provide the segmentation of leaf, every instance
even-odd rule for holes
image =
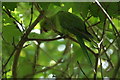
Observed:
[[[118,15],[118,10],[119,8],[118,7],[119,3],[117,2],[111,2],[113,3],[109,2],[105,2],[101,4],[103,4],[103,6],[107,12],[110,16],[115,17]]]
[[[89,5],[92,3],[86,2],[65,2],[61,4],[65,4],[64,5],[62,8],[63,11],[67,11],[71,8],[72,8],[72,12],[76,14],[80,15],[81,12],[83,16],[86,17],[88,13],[89,7]]]
[[[32,74],[33,70],[32,72],[33,68],[33,65],[28,59],[24,58],[20,58],[19,63],[17,74],[17,78],[22,78],[28,75],[28,74]],[[28,72],[28,70],[29,70],[29,71]]]
[[[52,5],[60,6],[60,2],[53,2],[55,3],[51,2],[40,2],[37,4],[39,4],[41,8],[45,11],[48,9],[49,5],[54,4]]]
[[[75,4],[74,2],[73,11],[74,12],[78,14],[80,14],[81,13],[83,17],[87,17],[87,16],[89,9],[89,5],[92,3],[88,2],[76,2]]]
[[[92,3],[90,6],[90,13],[95,17],[99,17],[100,19],[100,21],[104,21],[105,17],[105,16],[101,10],[96,4],[97,3]]]
[[[10,11],[14,11],[14,10],[17,6],[18,2],[3,2],[2,5],[6,7],[6,8],[12,10]]]
[[[46,12],[45,13],[46,17],[48,17],[48,18],[53,16],[62,9],[60,8],[62,7],[57,6],[53,4],[50,4]]]
[[[118,14],[118,7],[119,3],[117,2],[111,2],[113,3],[109,2],[101,2],[101,4],[104,9],[108,14],[109,15],[113,17],[116,17]],[[92,3],[90,6],[90,13],[95,17],[99,17],[101,21],[104,21],[105,17],[105,15],[102,11],[98,6],[98,5],[95,4],[97,3]]]
[[[10,43],[14,41],[13,40],[16,42],[18,42],[21,35],[21,34],[18,29],[17,29],[15,25],[9,25],[5,27],[3,27],[3,37],[5,40],[6,41]]]

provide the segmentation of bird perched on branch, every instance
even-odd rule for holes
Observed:
[[[87,51],[87,48],[86,47],[83,39],[85,39],[89,41],[90,41],[91,38],[93,38],[91,34],[87,31],[86,26],[84,22],[81,18],[73,14],[66,11],[59,11],[57,14],[50,18],[46,18],[43,22],[41,26],[45,29],[49,30],[52,29],[56,29],[63,33],[63,34],[67,35],[71,34],[75,36],[76,36],[77,39],[79,44],[81,47],[83,52],[87,57],[88,60],[92,66],[93,68],[92,62],[89,55]]]

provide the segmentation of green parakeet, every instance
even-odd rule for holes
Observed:
[[[47,29],[48,29],[52,28],[56,28],[66,34],[68,33],[69,34],[70,33],[76,36],[77,40],[78,40],[79,44],[81,47],[84,54],[86,54],[87,58],[92,66],[93,68],[92,62],[90,58],[85,45],[83,39],[85,39],[89,41],[90,41],[90,38],[92,38],[92,35],[87,31],[85,23],[77,16],[71,13],[64,11],[59,11],[55,16],[50,19],[49,17],[49,19],[45,21],[43,26],[45,27],[46,25]],[[52,26],[53,24],[53,27]],[[49,25],[49,28],[48,27]]]

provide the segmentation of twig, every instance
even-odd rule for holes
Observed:
[[[85,22],[89,20],[92,16],[92,15],[88,16],[84,21]]]
[[[101,74],[102,80],[103,80],[103,76],[102,65],[101,56],[100,59],[100,69],[101,67],[100,71],[101,69]]]
[[[4,65],[3,65],[2,69],[4,70],[6,66],[12,57],[14,53],[16,50],[16,48],[14,48],[14,49],[10,55],[8,59]]]
[[[67,53],[70,52],[71,48],[71,42],[68,38],[66,45],[66,47],[63,53],[63,56],[66,56]],[[68,63],[67,63],[66,67],[63,72],[64,73],[67,71],[71,62],[71,59],[68,59]],[[65,74],[61,74],[63,75]]]
[[[41,48],[40,47],[41,51],[43,51],[48,58],[56,62],[57,63],[56,59],[54,59],[54,57],[50,55],[48,51],[46,51]]]
[[[113,69],[114,67],[107,53],[106,52],[109,48],[111,45],[110,45],[105,49],[103,45],[104,44],[100,44],[101,50],[103,46],[103,51],[99,53],[102,53],[98,55],[100,56],[103,55],[104,52],[106,56],[108,60],[108,61]],[[101,34],[102,37],[97,39],[100,39],[98,41],[102,42],[100,41],[103,40],[105,37],[106,39],[106,35],[104,38],[105,30],[106,32],[105,27],[105,23],[104,23],[103,27],[104,25],[103,30],[103,32],[101,32],[102,36]],[[98,50],[100,49],[99,47]],[[103,21],[105,22],[107,21]],[[118,37],[117,35],[116,37]],[[114,40],[116,40],[115,38]],[[111,42],[110,44],[112,44]],[[96,28],[97,28],[97,27],[96,26]],[[100,30],[99,31],[100,33]],[[97,36],[96,35],[96,37],[97,37]],[[108,41],[109,41],[109,40],[108,39]]]
[[[106,30],[106,18],[105,18],[103,26],[103,30],[101,38],[101,40],[104,39],[105,32]]]
[[[116,27],[112,21],[112,20],[108,14],[102,6],[98,1],[99,0],[95,0],[96,3],[100,8],[105,15],[107,17],[111,24],[113,28],[114,30],[115,28],[115,30],[119,37],[120,37],[120,35]]]
[[[90,28],[88,27],[88,29],[91,29],[91,30],[98,40],[99,41],[100,41],[98,37],[97,38],[97,33],[96,35],[94,31],[91,26]],[[81,17],[85,20],[85,19],[82,14],[83,13],[80,13]],[[86,20],[87,25],[90,26],[89,22],[87,21]],[[93,26],[94,26],[98,24],[99,24],[99,22],[92,25]]]
[[[97,56],[96,53],[86,46],[88,50],[92,52],[94,55],[95,58]],[[85,18],[83,16],[81,12],[80,14],[85,21]],[[95,35],[97,38],[97,36],[94,32],[92,28],[90,28]],[[90,26],[87,20],[86,23]]]
[[[97,73],[98,61],[99,57],[98,56],[94,58],[96,58],[95,62],[96,60],[95,65],[95,70],[96,72],[94,74],[94,80],[97,80]]]
[[[39,5],[35,2],[33,2],[34,5],[40,14],[41,10],[41,9]]]
[[[18,49],[16,50],[14,54],[15,54],[13,62],[12,70],[13,78],[17,78],[17,66],[20,53],[24,43],[26,42],[27,37],[31,31],[35,26],[43,17],[43,13],[42,12],[32,24],[33,25],[29,26],[25,33],[23,35],[17,46]]]
[[[120,69],[120,38],[118,38],[117,41],[118,45],[117,43],[118,48],[117,53],[117,58],[118,58],[116,66],[114,72],[112,76],[114,78],[116,78],[119,72],[118,72]],[[118,75],[118,77],[119,77],[119,76]]]
[[[103,26],[103,31],[102,35],[100,39],[100,41],[98,45],[98,53],[96,57],[94,58],[96,59],[95,62],[96,60],[95,65],[95,69],[96,73],[94,73],[94,80],[97,80],[97,76],[98,66],[98,61],[100,53],[101,53],[103,40],[104,40],[105,29],[106,19],[105,20]]]
[[[56,64],[52,65],[54,66],[46,67],[46,68],[36,72],[35,73],[36,74],[44,72],[51,69],[56,66],[61,62],[62,58],[58,60]],[[30,77],[28,76],[33,76],[35,74],[31,73],[33,74],[30,74],[24,77],[25,78]]]
[[[69,51],[70,53],[71,47],[71,41],[69,40],[67,40],[66,47],[63,53],[63,55],[66,55]]]
[[[33,74],[35,74],[36,70],[36,64],[38,59],[39,53],[40,49],[39,51],[40,47],[39,46],[41,42],[36,42],[39,44],[36,45],[36,49],[35,53],[34,58],[33,70]]]
[[[33,75],[36,74],[43,72],[44,72],[51,69],[56,66],[60,63],[62,62],[60,61],[64,58],[62,56],[57,62],[56,60],[56,64],[52,65],[54,66],[47,67],[44,69],[40,71],[35,72],[34,74],[30,74],[26,76],[25,77],[25,78]],[[67,46],[66,46],[65,50],[64,49],[63,56],[67,55],[65,54],[68,53],[69,50],[68,50],[70,46],[69,43],[70,45],[70,42],[66,42],[68,43],[65,45],[69,45]],[[66,73],[64,71],[61,72]]]
[[[103,53],[104,53],[111,47],[118,37],[118,35],[108,46],[104,51],[103,50],[99,56],[103,55]]]
[[[89,29],[99,24],[100,22],[100,21],[96,23],[91,25],[88,27],[87,28]]]
[[[78,66],[82,72],[84,76],[85,76],[87,80],[89,80],[89,79],[85,73],[82,69],[80,65],[79,61],[77,61]]]
[[[17,22],[22,28],[24,32],[24,29],[22,25],[17,19],[12,16],[10,11],[7,9],[3,9],[4,12],[11,18],[15,21],[14,24],[16,24],[18,29],[19,29],[20,33],[21,31],[19,27],[18,28]]]
[[[41,41],[40,42],[48,41],[52,41],[60,39],[65,38],[65,36],[61,36],[63,37],[59,37],[51,39],[37,39],[31,38],[33,39],[28,38],[27,41],[39,41],[37,42]]]
[[[31,13],[31,17],[29,25],[30,26],[32,22],[33,18],[33,4],[32,2]]]

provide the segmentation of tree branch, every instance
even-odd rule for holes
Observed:
[[[13,62],[12,70],[13,78],[17,78],[17,66],[20,53],[24,43],[26,42],[27,37],[31,31],[36,25],[43,17],[43,13],[41,13],[37,18],[32,24],[32,25],[28,27],[28,28],[21,38],[21,39],[18,44],[17,47],[17,49],[14,54],[15,54]]]
[[[100,8],[105,15],[107,17],[111,24],[113,28],[114,30],[115,28],[115,30],[119,37],[120,37],[120,35],[115,25],[112,20],[108,14],[102,6],[98,1],[99,0],[95,0],[96,3]]]
[[[59,37],[51,39],[37,39],[31,38],[33,39],[28,38],[27,41],[36,41],[40,42],[45,41],[52,41],[60,39],[65,38],[65,36],[60,36],[62,37]]]

